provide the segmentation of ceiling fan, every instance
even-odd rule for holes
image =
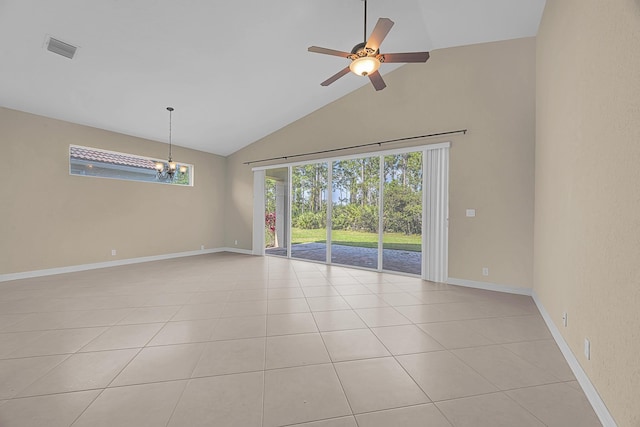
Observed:
[[[367,0],[364,0],[364,37],[365,41],[354,46],[350,53],[336,50],[313,46],[308,48],[309,52],[319,53],[347,58],[353,62],[348,66],[321,83],[322,86],[328,86],[351,71],[356,75],[369,77],[372,84],[377,91],[384,89],[387,86],[378,71],[381,63],[413,63],[426,62],[429,58],[429,52],[393,53],[381,54],[379,50],[380,45],[395,23],[388,18],[379,18],[368,41],[366,37],[367,24],[366,20],[367,14]]]

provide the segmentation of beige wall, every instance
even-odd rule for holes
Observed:
[[[167,154],[168,145],[6,109],[0,107],[0,151],[5,168],[0,179],[0,199],[2,203],[0,226],[0,274],[4,274],[196,250],[223,246],[225,171],[225,158],[174,146],[174,158],[194,164],[195,186],[188,188],[140,182],[69,176],[68,144],[74,144],[160,158]],[[117,256],[111,256],[111,249],[117,249]]]
[[[434,51],[427,64],[407,65],[385,76],[388,87],[377,94],[369,84],[352,93],[228,157],[230,191],[227,196],[226,246],[233,246],[236,239],[240,248],[251,249],[252,221],[252,171],[243,162],[257,159],[360,144],[401,137],[468,128],[468,135],[418,141],[413,144],[452,141],[450,168],[450,238],[449,277],[531,288],[532,281],[535,100],[535,39],[529,38]],[[465,218],[465,208],[477,208],[476,218]],[[491,270],[488,278],[480,274],[485,266]],[[357,78],[350,74],[344,78]]]
[[[640,0],[603,1],[599,0],[548,0],[537,39],[537,109],[535,239],[535,291],[561,332],[620,427],[640,425],[640,273]],[[591,360],[586,360],[583,354],[584,337],[591,341]],[[568,327],[562,327],[562,311],[568,311]]]

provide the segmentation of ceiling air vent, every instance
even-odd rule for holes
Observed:
[[[73,59],[77,49],[77,47],[64,42],[54,38],[50,37],[47,43],[47,49],[51,52],[55,53],[70,59]]]

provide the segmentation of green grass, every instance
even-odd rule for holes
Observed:
[[[371,248],[377,248],[378,244],[378,234],[374,233],[344,230],[332,230],[332,244]],[[383,247],[386,249],[404,250],[417,252],[421,251],[421,235],[407,235],[400,233],[383,233]],[[326,229],[307,229],[291,228],[292,235],[291,240],[291,244],[308,243],[312,242],[319,243],[326,243]]]

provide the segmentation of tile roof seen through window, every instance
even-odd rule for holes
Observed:
[[[149,169],[155,169],[155,162],[152,160],[130,155],[99,150],[96,150],[84,147],[70,146],[70,156],[73,158],[96,162],[106,163],[127,166]]]

